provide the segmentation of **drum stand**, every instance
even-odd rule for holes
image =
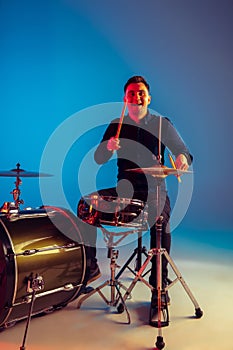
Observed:
[[[135,276],[136,274],[135,272],[139,271],[142,265],[142,255],[143,253],[146,257],[148,256],[146,247],[144,246],[142,246],[142,239],[141,232],[145,230],[141,229],[137,232],[138,236],[138,243],[137,248],[135,248],[133,252],[121,269],[118,273],[116,277],[117,281],[119,278],[125,270],[125,269],[129,269]],[[134,270],[130,267],[130,263],[132,262],[135,257],[136,257],[135,262],[135,266]]]
[[[195,309],[195,314],[196,318],[202,318],[203,312],[200,308],[198,303],[192,293],[174,262],[169,255],[165,248],[161,248],[162,223],[163,219],[159,212],[160,204],[160,179],[158,179],[156,189],[156,202],[157,206],[156,229],[156,247],[149,250],[147,257],[145,261],[137,273],[134,279],[131,283],[123,296],[123,300],[125,301],[132,291],[138,281],[140,280],[150,288],[152,292],[155,292],[155,288],[152,286],[143,278],[146,274],[142,275],[153,256],[156,256],[157,290],[157,303],[156,308],[150,309],[150,324],[158,328],[158,333],[155,350],[159,349],[160,350],[164,348],[165,344],[163,340],[162,331],[162,327],[169,326],[169,317],[167,297],[167,290],[171,287],[178,281],[180,282],[194,305]],[[167,260],[175,274],[176,278],[172,281],[169,280],[169,285],[162,290],[162,256],[164,256]],[[165,296],[165,303],[166,304],[162,303],[161,297],[163,293]],[[153,311],[156,311],[156,315],[152,315]],[[152,319],[152,316],[156,316],[156,319]],[[119,309],[121,306],[119,304]]]
[[[104,239],[107,244],[108,250],[107,256],[110,260],[110,279],[106,281],[99,286],[84,294],[81,294],[78,301],[77,308],[79,309],[84,301],[91,296],[96,293],[98,293],[106,303],[107,305],[117,307],[118,313],[122,313],[125,309],[127,316],[127,325],[131,322],[129,313],[125,302],[127,298],[123,298],[120,288],[123,288],[126,293],[128,289],[118,280],[119,276],[122,274],[123,270],[127,267],[129,268],[128,264],[131,262],[136,255],[141,259],[141,249],[142,249],[144,253],[145,247],[140,249],[141,239],[139,235],[139,245],[126,263],[116,277],[116,269],[120,267],[116,262],[119,254],[118,250],[114,249],[114,245],[115,246],[128,235],[133,233],[138,232],[138,229],[134,229],[126,231],[120,232],[110,232],[101,226],[100,228],[104,236]],[[106,286],[110,286],[110,301],[105,296],[101,290]],[[121,237],[117,241],[113,241],[115,236]],[[129,297],[129,293],[127,293],[127,297]],[[134,271],[130,269],[132,272]]]
[[[20,350],[25,350],[26,348],[25,346],[27,334],[31,318],[33,310],[34,303],[37,291],[44,289],[44,281],[42,277],[43,276],[36,275],[35,277],[31,277],[28,279],[27,292],[30,293],[31,293],[31,299],[29,311],[27,321],[24,335],[22,344],[20,348]]]

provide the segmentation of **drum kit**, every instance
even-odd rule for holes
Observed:
[[[157,280],[157,293],[158,299],[155,316],[150,309],[150,324],[158,328],[158,334],[156,344],[156,350],[160,350],[164,348],[165,344],[162,335],[162,327],[169,326],[169,320],[168,305],[163,303],[161,299],[162,293],[166,294],[167,290],[172,287],[175,283],[180,282],[195,308],[195,317],[198,318],[202,317],[203,313],[198,303],[174,262],[165,249],[161,247],[162,224],[163,218],[158,211],[160,207],[160,187],[161,181],[170,175],[175,175],[180,183],[181,181],[180,176],[184,174],[191,173],[191,171],[181,170],[160,165],[147,168],[140,168],[128,169],[128,171],[147,174],[157,179],[156,184],[156,196],[157,214],[155,219],[156,231],[156,248],[150,249],[147,254],[145,247],[141,247],[141,233],[145,228],[145,221],[147,216],[145,203],[137,203],[137,207],[135,207],[135,202],[125,199],[109,198],[100,197],[96,195],[87,197],[82,204],[80,208],[80,213],[83,220],[89,223],[100,227],[106,239],[108,249],[108,258],[110,258],[110,279],[90,291],[79,298],[77,308],[80,308],[82,303],[97,292],[107,305],[116,307],[118,312],[121,313],[125,310],[128,318],[128,325],[130,322],[130,316],[126,305],[126,301],[131,294],[138,281],[143,282],[152,292],[156,289],[149,284],[144,277],[150,271],[146,271],[148,265],[153,257],[156,256]],[[130,233],[138,232],[138,246],[133,253],[128,259],[116,276],[116,269],[120,267],[115,263],[118,257],[119,251],[114,248],[121,240]],[[169,284],[163,291],[161,282],[162,270],[162,256],[166,259],[171,267],[176,277],[173,281],[169,279]],[[129,269],[135,277],[127,288],[118,280],[125,269]],[[140,263],[134,272],[130,266],[132,259],[136,256],[141,258],[142,252],[146,257],[144,263]],[[102,225],[107,225],[116,227],[121,226],[133,229],[129,231],[116,233],[105,229]],[[102,208],[105,208],[106,203],[109,210],[108,202],[112,203],[116,202],[118,204],[117,209],[112,210],[110,205],[111,216],[104,210],[102,214]],[[132,207],[129,215],[123,208],[119,211],[121,202],[130,204]],[[106,286],[110,286],[110,299],[106,298],[102,290]],[[142,215],[139,221],[134,218],[134,212],[138,216]],[[114,242],[114,237],[121,235],[121,238]],[[125,289],[122,294],[120,288]],[[84,203],[90,203],[86,206]],[[123,215],[120,214],[123,209]]]
[[[130,294],[138,281],[143,281],[152,291],[153,287],[144,279],[143,273],[153,256],[157,255],[157,269],[161,270],[161,257],[164,255],[177,277],[168,287],[173,285],[177,280],[181,283],[194,305],[197,319],[202,316],[202,312],[198,304],[174,263],[166,251],[160,246],[161,234],[161,220],[156,220],[157,232],[157,247],[146,253],[146,249],[141,247],[141,232],[146,230],[147,209],[144,203],[138,200],[123,198],[91,196],[84,197],[78,209],[80,218],[86,223],[101,227],[108,249],[108,258],[110,258],[110,279],[88,293],[80,296],[80,292],[84,279],[86,267],[86,257],[82,238],[77,223],[77,219],[72,213],[65,209],[49,206],[45,206],[35,209],[19,209],[24,202],[20,197],[21,193],[19,187],[22,183],[21,178],[34,177],[45,177],[53,175],[44,173],[32,172],[21,169],[19,162],[14,170],[6,171],[0,171],[0,177],[16,177],[15,187],[11,193],[14,201],[4,203],[0,209],[0,328],[4,329],[20,320],[27,318],[27,322],[23,342],[20,349],[24,350],[28,326],[32,315],[43,313],[61,308],[79,297],[77,309],[81,306],[82,302],[95,293],[99,294],[108,305],[117,307],[119,314],[126,310],[128,317],[128,323],[130,323],[129,313],[125,303]],[[129,233],[138,233],[138,247],[117,275],[115,274],[117,266],[116,261],[119,251],[113,248]],[[162,166],[156,166],[149,168],[139,168],[131,169],[127,171],[143,172],[157,178],[163,179],[169,175],[179,176],[188,172]],[[145,262],[133,271],[134,278],[128,289],[119,282],[120,276],[135,256],[139,259],[144,252],[146,258]],[[163,324],[161,317],[163,310],[160,303],[158,307],[158,321],[154,324],[160,330],[156,345],[159,350],[164,347],[163,339],[161,335],[161,327],[168,325],[168,321]],[[104,226],[120,227],[130,229],[119,233],[107,231]],[[111,297],[109,301],[101,291],[106,285],[111,287]],[[65,233],[71,231],[76,240],[71,239]],[[161,280],[158,280],[158,294],[161,293]],[[120,290],[121,286],[125,290],[124,295]],[[116,243],[113,238],[117,237]],[[161,272],[156,275],[161,276]]]
[[[27,318],[27,322],[21,350],[25,349],[26,336],[31,316],[52,311],[63,307],[76,298],[82,286],[86,268],[85,251],[75,217],[72,213],[65,209],[49,206],[45,206],[35,209],[19,209],[23,201],[20,197],[20,191],[19,187],[22,183],[21,178],[52,176],[48,174],[26,171],[20,168],[20,163],[16,168],[9,171],[0,171],[0,176],[16,178],[13,194],[13,202],[5,202],[0,209],[0,328],[4,329],[13,325],[18,321]]]

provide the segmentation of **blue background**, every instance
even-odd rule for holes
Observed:
[[[0,0],[0,69],[1,159],[0,170],[11,170],[19,161],[23,169],[30,171],[39,171],[41,158],[45,145],[56,128],[71,115],[95,105],[122,101],[124,84],[131,75],[137,74],[144,75],[150,83],[152,96],[151,107],[163,115],[169,115],[194,155],[194,191],[190,207],[180,227],[193,232],[194,239],[229,249],[233,248],[232,239],[233,218],[232,211],[232,151],[233,71],[232,67],[233,57],[233,2],[229,0],[120,0],[116,1],[102,0],[81,1],[75,0],[14,0]],[[65,165],[63,178],[66,195],[74,211],[80,194],[76,181],[77,163],[100,139],[103,129],[99,127],[95,133],[91,132],[73,150],[72,157],[68,155]],[[37,178],[23,179],[21,190],[25,205],[35,207],[41,205],[39,182]],[[0,202],[10,201],[15,179],[0,177]],[[100,186],[106,187],[115,170],[111,166],[107,177],[101,176]],[[120,115],[109,115],[109,120]],[[207,237],[206,232],[212,232]]]

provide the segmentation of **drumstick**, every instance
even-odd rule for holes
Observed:
[[[120,118],[117,131],[115,138],[118,139],[120,134],[121,129],[124,117],[125,112],[127,105],[127,101],[125,101],[123,107]]]
[[[170,153],[169,152],[169,157],[171,164],[174,169],[177,169],[174,161]],[[180,176],[177,176],[178,181],[181,182],[181,180]]]

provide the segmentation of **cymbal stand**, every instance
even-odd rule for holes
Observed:
[[[134,230],[121,232],[120,233],[110,232],[103,227],[101,225],[100,228],[104,236],[104,238],[107,243],[108,252],[107,256],[110,260],[110,279],[106,281],[86,294],[81,294],[79,298],[78,297],[77,309],[79,309],[84,301],[96,293],[98,293],[107,305],[117,307],[118,313],[122,313],[125,309],[127,316],[127,325],[131,322],[129,313],[124,299],[120,290],[122,287],[126,292],[127,288],[116,278],[116,269],[120,267],[116,262],[119,254],[119,251],[114,248],[120,241],[130,233],[134,232]],[[102,289],[106,286],[110,286],[110,299],[107,299],[105,295],[103,294]],[[115,236],[122,236],[115,242],[113,241]],[[118,304],[121,300],[121,302],[118,306]]]
[[[20,191],[19,187],[22,183],[22,181],[19,177],[17,174],[15,184],[15,188],[9,193],[13,195],[13,198],[14,202],[4,202],[4,203],[0,209],[1,212],[9,214],[8,213],[13,210],[16,211],[20,210],[19,209],[21,204],[24,204],[24,201],[21,199],[20,198],[21,191]]]
[[[42,276],[39,275],[37,273],[35,277],[32,276],[28,279],[27,290],[28,293],[31,293],[31,299],[29,311],[27,321],[24,335],[22,344],[20,348],[20,350],[24,350],[26,349],[25,344],[31,318],[33,310],[34,303],[36,296],[36,292],[40,290],[44,289],[44,281],[42,277]]]
[[[11,193],[13,196],[14,201],[15,205],[15,208],[18,209],[20,204],[24,204],[24,201],[19,198],[21,193],[19,187],[22,183],[22,181],[19,176],[20,171],[21,171],[19,162],[18,164],[17,162],[16,166],[17,168],[15,170],[16,175],[16,179],[15,184],[16,186]]]
[[[11,193],[13,196],[14,201],[15,205],[15,208],[18,209],[20,204],[24,204],[24,201],[21,199],[20,198],[21,191],[20,191],[19,187],[22,183],[22,180],[18,177],[20,176],[16,176],[15,186],[16,184],[16,186]]]
[[[148,255],[145,261],[136,275],[134,279],[129,286],[123,297],[124,302],[139,280],[141,281],[150,288],[153,293],[156,289],[148,283],[143,277],[145,275],[142,275],[153,256],[156,256],[157,289],[157,320],[153,320],[153,326],[158,327],[158,334],[156,344],[156,350],[160,350],[164,348],[165,344],[163,340],[162,331],[162,327],[169,326],[169,316],[167,304],[166,293],[168,289],[172,287],[175,283],[179,281],[188,295],[194,305],[195,309],[195,314],[196,318],[202,318],[203,312],[198,303],[174,262],[168,253],[165,248],[161,248],[161,244],[162,226],[163,217],[159,215],[160,201],[160,181],[158,180],[156,188],[157,215],[156,222],[156,248],[153,248],[148,251]],[[164,255],[176,276],[174,280],[170,282],[168,286],[162,290],[162,256]],[[164,292],[166,304],[162,306],[161,296]]]

